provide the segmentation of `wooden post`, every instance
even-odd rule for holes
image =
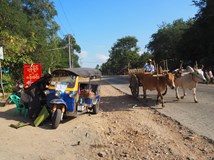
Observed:
[[[154,67],[157,67],[156,66],[156,64],[154,60],[153,63]],[[156,69],[156,68],[155,68],[155,69]]]
[[[196,60],[195,63],[195,68],[198,69],[198,64]]]
[[[179,69],[182,71],[182,68],[183,62],[181,61]]]
[[[169,70],[168,67],[168,62],[166,58],[166,70],[168,71]]]
[[[165,60],[163,60],[164,66],[163,70],[164,69],[166,71],[168,71],[168,63],[167,59]]]
[[[157,65],[157,70],[156,68],[157,72],[157,79],[159,79],[159,72],[158,63]]]
[[[4,99],[5,97],[4,88],[3,88],[2,75],[2,71],[1,62],[1,58],[0,60],[0,78],[1,88],[3,95]]]

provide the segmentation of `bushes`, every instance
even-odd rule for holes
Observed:
[[[16,84],[14,79],[12,79],[10,74],[3,74],[2,82],[6,82],[7,84],[8,85],[4,85],[4,91],[7,93],[13,92],[12,91]]]

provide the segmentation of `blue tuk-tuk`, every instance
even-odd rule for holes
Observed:
[[[50,111],[52,115],[52,128],[57,128],[65,115],[68,116],[75,116],[79,112],[91,112],[97,114],[99,110],[100,94],[101,77],[101,73],[99,70],[90,68],[70,68],[66,69],[57,69],[52,72],[52,76],[48,90],[44,91],[47,96],[47,104]]]

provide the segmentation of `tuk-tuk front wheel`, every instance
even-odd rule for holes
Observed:
[[[61,109],[57,109],[54,113],[53,117],[52,118],[52,128],[55,129],[59,126],[61,119],[62,112]]]

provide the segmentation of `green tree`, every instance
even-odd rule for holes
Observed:
[[[153,55],[152,55],[148,52],[144,52],[144,53],[140,55],[138,63],[138,68],[143,68],[146,63],[147,63],[148,59],[153,59]]]
[[[14,0],[12,1],[0,0],[0,44],[4,46],[4,58],[2,66],[10,68],[15,74],[12,74],[15,78],[21,75],[23,68],[23,63],[40,63],[40,61],[45,54],[47,48],[51,41],[54,37],[59,27],[53,19],[53,18],[57,13],[53,6],[53,2],[49,2],[49,0]],[[43,65],[47,65],[44,62]]]
[[[0,43],[4,48],[4,59],[2,63],[2,67],[10,68],[11,73],[10,75],[12,80],[15,79],[22,79],[23,75],[23,64],[30,63],[41,63],[42,65],[43,73],[48,71],[49,68],[53,69],[58,68],[68,68],[68,42],[67,38],[61,39],[57,34],[59,27],[53,18],[58,14],[54,7],[54,3],[49,0],[0,0]],[[74,67],[81,67],[78,63],[78,55],[75,53],[79,53],[81,50],[80,46],[77,44],[75,38],[71,36],[72,48],[72,56]],[[56,48],[64,48],[58,50]]]
[[[67,35],[63,38],[65,39],[61,39],[60,37],[57,37],[51,41],[47,49],[46,50],[48,51],[44,52],[44,54],[45,55],[41,56],[40,61],[41,62],[47,65],[43,65],[48,67],[45,68],[46,72],[49,68],[52,70],[56,69],[57,68],[69,68],[69,43],[68,36],[70,36],[70,44],[71,64],[73,60],[73,67],[76,68],[80,67],[79,62],[78,64],[79,56],[75,53],[79,53],[81,52],[81,48],[76,42],[75,38],[71,35]]]
[[[69,68],[69,38],[70,40],[70,50],[71,58],[71,62],[70,62],[74,68],[76,68],[80,67],[80,66],[78,62],[79,58],[78,55],[76,55],[81,52],[81,47],[77,44],[76,39],[71,35],[69,34],[64,37],[64,38],[61,42],[60,47],[66,47],[64,48],[66,49],[62,50],[62,54],[59,66],[57,67],[62,68]],[[77,54],[75,54],[76,52]]]
[[[29,42],[33,43],[31,44],[36,44],[35,50],[29,54],[32,59],[35,63],[41,63],[42,61],[42,65],[47,65],[41,60],[46,57],[48,48],[53,47],[53,48],[57,48],[57,47],[56,43],[51,44],[57,37],[57,30],[60,28],[54,20],[54,16],[56,16],[57,12],[54,7],[54,3],[49,1],[50,0],[22,0],[23,4],[23,10],[26,15],[27,13],[28,23],[27,28],[27,32],[24,34],[28,37],[31,36],[35,38]]]
[[[185,61],[188,61],[189,58],[193,64],[196,61],[205,65],[205,67],[213,66],[214,62],[214,53],[213,55],[214,49],[214,38],[213,40],[214,34],[214,29],[213,31],[214,25],[214,1],[212,0],[193,0],[194,5],[200,8],[194,19],[195,21],[194,25],[191,26],[184,34],[181,41],[180,46],[183,46],[183,48],[179,48],[180,52],[182,53],[182,57],[183,57]]]
[[[100,70],[98,69],[100,69],[100,65],[97,64],[95,68],[96,69]]]
[[[172,62],[169,66],[172,68],[177,68],[179,65],[180,61],[179,61],[181,53],[179,52],[178,51],[178,44],[179,42],[182,38],[184,32],[191,26],[193,22],[191,19],[186,22],[181,19],[177,19],[179,20],[175,20],[172,24],[165,24],[165,23],[160,26],[157,32],[152,35],[152,39],[147,46],[148,51],[150,51],[154,57],[155,61],[160,64],[161,63],[165,60],[168,60],[168,62]],[[179,63],[174,63],[177,62]]]
[[[101,67],[101,71],[103,75],[112,75],[113,74],[111,68],[111,62],[108,58],[107,62],[102,64]]]
[[[109,52],[110,52],[110,54],[109,58],[106,63],[107,64],[103,64],[101,68],[104,73],[109,74],[120,74],[124,73],[124,71],[128,69],[128,65],[132,68],[136,68],[138,64],[139,54],[138,55],[139,49],[139,48],[137,45],[138,40],[134,37],[130,36],[129,36],[122,38],[117,40],[117,41],[113,46]]]

